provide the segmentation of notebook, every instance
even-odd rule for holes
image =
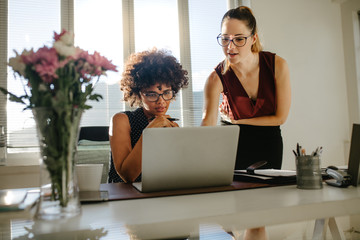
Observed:
[[[240,128],[234,124],[229,126],[184,127],[182,128],[146,128],[143,132],[142,155],[142,182],[132,183],[140,192],[152,192],[170,190],[230,185],[232,183],[236,157],[238,140]]]
[[[351,176],[352,180],[352,185],[357,186],[360,182],[360,124],[353,124],[352,135],[350,149],[348,167],[348,172]]]

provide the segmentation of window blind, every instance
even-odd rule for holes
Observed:
[[[20,53],[25,49],[29,50],[32,48],[36,50],[44,45],[49,45],[52,41],[53,31],[60,31],[60,0],[49,1],[45,0],[17,0],[15,1],[8,1],[7,10],[8,21],[7,26],[8,30],[7,34],[7,52],[6,63],[10,57],[15,56],[14,50]],[[7,125],[8,147],[32,147],[38,145],[36,135],[35,123],[30,110],[23,111],[24,105],[8,101],[5,103],[6,107]],[[24,90],[23,83],[19,77],[14,78],[14,73],[9,66],[4,72],[7,72],[7,84],[2,83],[9,91],[18,95],[24,95]]]
[[[0,1],[0,86],[7,88],[7,69],[6,65],[7,61],[7,50],[8,48],[7,39],[8,31],[7,33],[8,20],[7,16],[8,2],[6,1]],[[6,115],[7,117],[6,108],[6,96],[0,93],[0,125],[5,127],[5,133],[7,129],[7,121]]]
[[[224,55],[221,47],[217,44],[216,37],[221,31],[221,20],[224,14],[227,10],[227,1],[209,0],[189,0],[189,10],[191,54],[192,82],[193,87],[192,89],[194,110],[194,120],[193,125],[198,126],[201,124],[204,101],[204,96],[203,92],[206,79],[214,69],[218,63],[224,59]]]

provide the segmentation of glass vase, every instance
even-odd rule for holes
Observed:
[[[82,115],[82,109],[74,108],[34,108],[32,109],[36,125],[41,154],[40,167],[40,200],[38,204],[35,217],[38,219],[50,220],[54,219],[69,218],[80,214],[81,210],[77,183],[77,179],[75,173],[75,156],[77,148],[77,142],[79,131],[80,120]]]

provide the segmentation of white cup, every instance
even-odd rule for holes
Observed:
[[[78,182],[79,190],[82,191],[99,191],[100,189],[101,180],[103,167],[103,164],[79,164],[77,165],[76,166],[76,173]]]

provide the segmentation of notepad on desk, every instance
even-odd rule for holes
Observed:
[[[296,171],[292,170],[267,169],[257,169],[252,173],[247,172],[249,171],[243,170],[234,170],[234,179],[240,181],[260,182],[264,183],[285,184],[289,184],[296,183]]]

